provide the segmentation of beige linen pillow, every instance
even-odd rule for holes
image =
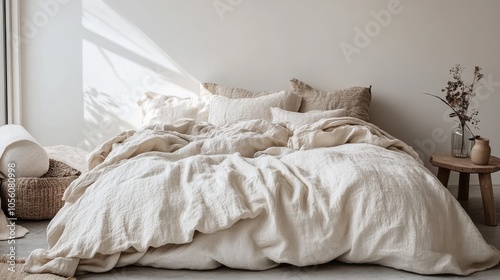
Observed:
[[[254,98],[243,98],[233,99],[223,96],[214,96],[210,103],[209,117],[208,121],[215,126],[221,126],[239,121],[261,119],[269,121],[273,120],[270,108],[275,107],[290,111],[296,111],[299,109],[301,102],[301,97],[291,92],[282,91],[279,92]]]
[[[324,118],[346,117],[348,113],[346,109],[326,110],[317,110],[309,111],[304,113],[287,111],[279,108],[271,108],[272,118],[272,122],[284,124],[289,130],[294,130],[304,125],[311,124],[320,120]]]
[[[307,112],[313,110],[321,110],[346,109],[349,117],[355,117],[365,121],[369,121],[369,109],[371,101],[371,87],[364,87],[358,86],[345,89],[324,91],[317,90],[305,83],[294,78],[290,80],[290,84],[292,91],[302,97],[302,101],[299,112]]]
[[[200,92],[201,96],[211,96],[215,95],[227,97],[232,99],[247,98],[253,98],[271,94],[281,92],[279,91],[251,91],[239,88],[222,85],[214,83],[202,83],[200,86]]]
[[[199,121],[208,121],[208,109],[203,101],[195,97],[185,98],[174,96],[169,96],[152,92],[146,92],[140,99],[138,102],[141,108],[143,116],[142,123],[144,125],[163,123],[172,123],[179,119],[186,118],[193,119]]]

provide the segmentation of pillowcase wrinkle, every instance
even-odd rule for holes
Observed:
[[[215,95],[227,97],[232,99],[249,98],[254,98],[276,93],[281,92],[277,90],[267,91],[250,91],[245,89],[234,87],[219,84],[215,83],[202,83],[200,86],[200,92],[201,96],[211,96]]]
[[[348,113],[346,109],[326,110],[314,110],[303,113],[287,111],[279,108],[271,108],[272,116],[272,122],[277,123],[283,124],[290,130],[295,130],[302,126],[312,124],[320,120],[325,118],[346,117]]]
[[[142,121],[142,125],[156,124],[161,123],[172,123],[179,119],[187,118],[199,121],[208,121],[208,109],[205,102],[195,97],[181,98],[183,97],[165,95],[153,92],[145,92],[138,102],[138,103],[141,108],[143,117]]]

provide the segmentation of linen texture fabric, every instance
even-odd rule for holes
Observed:
[[[276,123],[280,123],[286,126],[289,130],[294,130],[304,125],[311,124],[324,118],[347,117],[347,109],[325,110],[317,110],[309,111],[304,113],[287,111],[279,108],[274,107],[271,108],[272,116],[272,122]]]
[[[365,121],[369,121],[369,111],[371,100],[371,87],[365,87],[359,86],[336,90],[329,90],[325,91],[314,89],[309,85],[297,79],[294,78],[290,80],[291,91],[303,97],[299,112],[307,112],[313,110],[321,110],[344,109],[348,110],[348,116],[358,118]]]
[[[209,122],[217,126],[221,126],[244,120],[254,120],[259,119],[269,121],[273,120],[272,119],[271,107],[277,107],[285,110],[296,111],[299,109],[301,102],[301,97],[291,92],[283,91],[254,98],[243,98],[233,99],[222,96],[214,96],[210,103]]]

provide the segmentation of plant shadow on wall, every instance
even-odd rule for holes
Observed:
[[[89,150],[89,147],[94,147],[106,140],[105,135],[116,134],[126,129],[129,127],[129,123],[123,120],[123,117],[113,112],[118,112],[121,110],[120,103],[113,99],[113,97],[108,94],[101,92],[94,88],[84,91],[85,125],[84,135],[85,139],[80,148]]]
[[[77,146],[88,151],[124,130],[136,129],[140,127],[142,114],[137,101],[146,91],[152,91],[167,95],[184,96],[194,96],[198,94],[199,88],[199,82],[181,68],[154,42],[129,20],[119,14],[103,0],[82,1],[82,52],[84,111],[85,127],[82,133],[84,139]]]

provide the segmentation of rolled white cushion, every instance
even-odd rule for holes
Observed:
[[[47,153],[43,147],[33,138],[25,128],[19,125],[5,125],[0,127],[0,170],[2,177],[8,177],[9,173],[13,173],[16,178],[23,177],[40,177],[48,171],[49,167],[49,158]],[[13,164],[12,163],[16,165],[13,169],[14,172],[9,172],[9,164]]]

